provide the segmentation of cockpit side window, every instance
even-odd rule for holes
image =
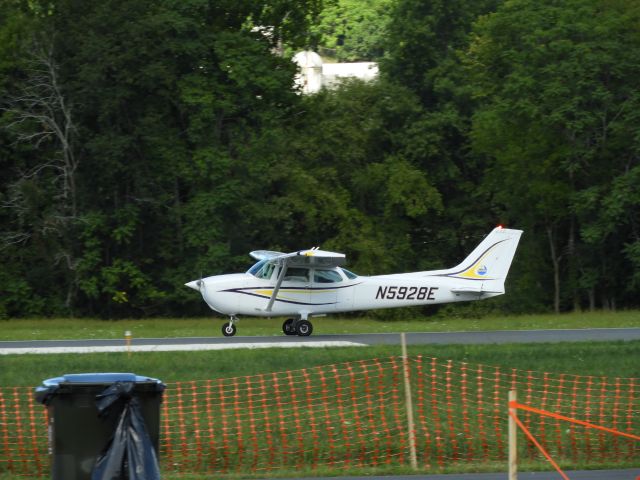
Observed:
[[[275,264],[267,262],[262,268],[256,275],[258,278],[269,279],[270,279],[272,275],[275,268]]]
[[[316,269],[314,272],[314,283],[335,283],[343,281],[342,277],[337,271],[333,270],[322,270]]]
[[[269,263],[267,259],[263,259],[250,268],[247,273],[251,274],[258,278],[265,279],[270,279],[272,275],[275,268],[275,263]]]

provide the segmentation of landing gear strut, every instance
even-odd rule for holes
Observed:
[[[230,337],[235,335],[237,330],[235,324],[236,323],[238,319],[234,316],[230,316],[230,321],[222,326],[222,334],[227,337]]]

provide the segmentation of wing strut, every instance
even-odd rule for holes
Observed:
[[[280,288],[288,267],[286,260],[282,261],[282,265],[279,273],[275,287],[274,287],[272,295],[264,311],[270,312],[274,303]]]

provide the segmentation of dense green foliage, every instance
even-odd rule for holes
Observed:
[[[324,57],[342,62],[377,61],[383,56],[386,30],[391,18],[391,13],[395,0],[334,0],[327,1],[316,23],[312,26],[313,40],[317,45],[320,54]]]
[[[505,297],[470,307],[516,312],[638,306],[640,285],[640,6],[635,2],[608,0],[537,1],[403,0],[356,2],[269,0],[251,2],[190,0],[80,2],[11,0],[0,3],[0,255],[0,316],[69,314],[111,317],[202,314],[206,307],[183,284],[197,276],[247,268],[247,251],[260,248],[289,250],[316,245],[348,253],[352,269],[363,274],[444,267],[456,262],[498,222],[525,230]],[[336,58],[355,60],[381,59],[382,78],[373,83],[349,82],[338,89],[304,97],[293,92],[294,65],[276,52],[307,48],[319,40],[326,49],[334,48],[342,29],[348,29]]]

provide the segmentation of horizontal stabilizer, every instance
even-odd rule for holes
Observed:
[[[483,293],[483,290],[482,290],[479,285],[478,287],[463,287],[453,288],[452,287],[451,292],[459,294],[470,293],[474,293],[478,294]]]
[[[451,289],[451,292],[457,294],[491,294],[495,295],[504,294],[504,289],[500,290],[489,290],[478,287],[457,287]]]

